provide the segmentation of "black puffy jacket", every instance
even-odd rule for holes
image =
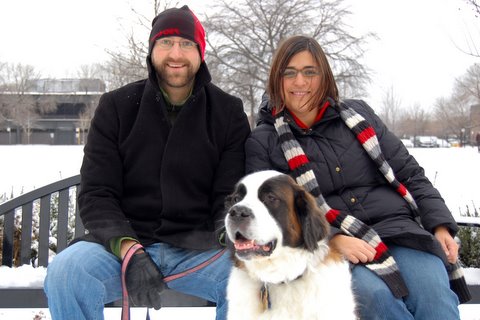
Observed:
[[[382,150],[386,159],[392,168],[398,180],[406,186],[413,196],[419,208],[420,219],[424,229],[417,223],[408,203],[392,187],[386,180],[356,138],[354,134],[346,125],[334,107],[328,107],[323,117],[308,130],[302,130],[288,114],[285,118],[313,166],[315,175],[327,203],[333,208],[348,212],[373,228],[387,244],[392,243],[422,250],[436,254],[446,261],[445,255],[432,233],[436,226],[445,225],[454,236],[458,229],[455,221],[440,194],[432,185],[415,159],[409,153],[400,140],[390,131],[365,102],[358,100],[347,100],[343,102],[363,116],[375,129]],[[246,173],[266,169],[274,169],[289,174],[288,164],[281,149],[277,133],[273,124],[274,119],[265,100],[260,109],[258,126],[254,129],[246,143]]]

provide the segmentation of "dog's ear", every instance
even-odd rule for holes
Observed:
[[[314,197],[303,188],[299,187],[296,191],[295,196],[295,205],[302,229],[303,238],[306,250],[313,251],[318,248],[318,242],[329,235],[329,225],[325,218],[318,207]]]

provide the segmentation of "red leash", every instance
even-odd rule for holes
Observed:
[[[130,247],[127,252],[123,260],[121,268],[122,295],[122,307],[121,320],[130,320],[130,312],[128,294],[126,283],[126,272],[127,266],[131,259],[134,254],[139,250],[143,249],[143,246],[138,243]]]
[[[125,256],[122,263],[121,270],[122,294],[122,307],[121,320],[130,320],[130,311],[129,304],[128,293],[126,285],[126,272],[127,266],[130,260],[135,253],[139,250],[143,249],[143,246],[138,243],[130,247]],[[200,264],[183,272],[169,276],[164,278],[164,282],[167,283],[193,273],[209,265],[215,261],[223,255],[227,249],[224,248],[212,257]],[[147,309],[147,320],[149,319],[148,308]]]

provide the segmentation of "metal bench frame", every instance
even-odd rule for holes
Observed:
[[[3,236],[1,256],[3,266],[13,267],[16,261],[19,265],[32,264],[32,225],[34,210],[39,210],[38,257],[35,266],[47,267],[49,255],[49,237],[50,223],[57,222],[57,254],[68,246],[68,229],[69,213],[75,213],[74,237],[85,235],[85,230],[80,218],[76,201],[71,201],[71,194],[75,195],[74,200],[80,189],[80,174],[50,184],[32,191],[8,201],[0,205],[0,218],[3,218],[3,226],[0,220],[0,230],[3,230]],[[0,288],[0,308],[44,308],[48,306],[46,297],[42,288]],[[214,306],[215,303],[168,289],[162,296],[162,307],[197,307]],[[17,249],[14,244],[15,223],[16,213],[21,209],[21,227],[20,244]],[[57,221],[51,221],[51,209],[54,205],[58,206],[58,214]],[[52,203],[52,195],[58,193],[58,203]],[[121,306],[120,302],[117,301],[106,306]]]

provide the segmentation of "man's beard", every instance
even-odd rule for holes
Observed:
[[[162,61],[161,64],[154,65],[155,69],[157,73],[158,80],[160,85],[165,85],[174,88],[180,88],[188,86],[192,83],[195,77],[196,72],[193,68],[192,64],[188,61],[179,61],[186,66],[181,68],[183,70],[176,70],[166,65],[170,62],[174,63],[178,63],[180,62],[168,61]]]

